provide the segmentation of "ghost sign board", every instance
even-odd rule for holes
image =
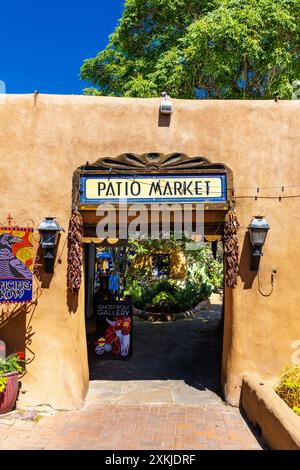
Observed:
[[[127,359],[132,353],[132,305],[128,302],[124,301],[106,302],[103,301],[95,304],[96,314],[96,336],[95,347],[94,349],[97,356],[105,358],[106,357],[120,359]]]
[[[0,303],[12,303],[27,302],[32,300],[33,266],[33,229],[28,228],[10,227],[0,227]]]

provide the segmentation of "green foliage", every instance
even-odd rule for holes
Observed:
[[[200,268],[199,274],[201,277],[207,279],[207,282],[213,286],[213,290],[218,290],[223,289],[223,283],[224,279],[223,272],[223,253],[222,244],[218,242],[217,257],[215,260],[214,258],[209,244],[205,243],[200,247],[197,250],[193,250],[187,253],[187,257],[190,264],[194,266],[195,274]]]
[[[208,276],[210,280],[210,281],[214,287],[214,290],[219,290],[223,289],[223,281],[224,277],[223,276],[223,260],[222,262],[212,259],[208,268]]]
[[[295,413],[300,416],[300,406],[296,407],[294,407],[292,408]]]
[[[142,309],[155,309],[158,311],[163,306],[169,306],[172,310],[172,312],[176,313],[187,310],[195,306],[201,301],[207,298],[211,294],[213,287],[205,273],[204,267],[200,268],[193,266],[188,271],[186,279],[182,282],[169,279],[157,280],[156,281],[142,280],[137,281],[136,279],[129,283],[127,289],[124,294],[132,296],[133,305]]]
[[[5,377],[0,376],[0,394],[3,393],[6,387],[7,382],[7,378]]]
[[[23,370],[22,360],[20,359],[19,355],[15,353],[16,354],[12,354],[6,358],[2,359],[0,359],[0,374],[14,372],[22,372]]]
[[[201,301],[209,297],[214,290],[223,288],[223,255],[222,244],[219,242],[217,253],[217,260],[213,258],[212,252],[209,244],[205,243],[201,245],[197,249],[189,251],[185,249],[185,244],[184,240],[171,239],[165,240],[146,240],[144,241],[130,240],[131,251],[127,258],[131,260],[134,269],[128,269],[126,275],[126,289],[123,295],[131,295],[133,304],[135,307],[143,309],[155,309],[159,312],[159,307],[168,305],[174,313],[185,311],[194,307]],[[143,255],[158,251],[166,252],[173,250],[174,248],[182,250],[186,257],[188,265],[187,273],[184,281],[176,281],[172,279],[161,279],[153,281],[151,274],[151,266],[135,268],[134,261],[136,255]]]
[[[204,282],[198,285],[191,281],[192,280],[187,279],[180,287],[176,293],[175,297],[176,301],[175,312],[179,312],[188,310],[196,306],[200,302],[208,298],[212,291],[212,286]]]
[[[300,365],[295,365],[293,366],[289,366],[285,368],[280,378],[280,382],[276,390],[277,394],[286,402],[289,407],[293,409],[299,416],[300,414]]]
[[[134,238],[130,238],[128,242],[134,254],[134,256],[137,255],[149,254],[156,250],[161,250],[167,252],[180,248],[180,249],[184,250],[184,240],[178,240],[174,238],[174,236],[168,234],[169,238],[163,239],[155,239],[139,240]]]
[[[149,308],[155,305],[158,306],[160,301],[164,300],[168,300],[174,303],[174,295],[177,289],[175,281],[170,280],[162,279],[164,280],[151,281],[147,279],[140,278],[140,280],[130,278],[129,282],[127,282],[127,288],[123,295],[131,295],[133,304],[138,308]]]
[[[133,305],[137,307],[138,308],[142,306],[143,304],[142,300],[144,296],[144,290],[141,284],[141,282],[136,279],[131,278],[127,280],[126,284],[127,286],[125,292],[124,290],[124,295],[127,296],[131,296]]]
[[[176,300],[174,296],[167,292],[162,291],[160,292],[152,298],[152,305],[155,306],[162,307],[165,305],[167,305],[171,307],[175,305],[176,304]]]
[[[162,280],[158,280],[154,281],[150,287],[151,289],[151,298],[152,298],[163,292],[172,296],[174,295],[177,289],[177,285],[175,280],[170,279],[160,279]]]
[[[95,57],[84,61],[81,70],[81,78],[88,81],[97,88],[87,88],[84,93],[115,96],[153,97],[166,89],[171,96],[178,98],[220,98],[247,99],[270,98],[276,95],[289,99],[293,91],[292,82],[300,78],[300,4],[299,0],[214,0],[210,1],[198,0],[126,0],[123,15],[107,46]]]
[[[24,362],[23,357],[24,353],[14,353],[16,354],[12,354],[6,358],[0,359],[0,393],[2,393],[5,389],[7,382],[7,378],[2,376],[2,374],[6,374],[12,372],[17,372],[21,373],[25,367],[23,366]]]

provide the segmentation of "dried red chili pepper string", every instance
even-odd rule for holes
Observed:
[[[69,224],[68,235],[68,257],[67,280],[67,287],[69,291],[73,294],[78,294],[81,285],[82,279],[83,250],[83,245],[82,241],[83,233],[83,221],[80,212],[77,208],[73,208]]]
[[[239,227],[239,223],[237,219],[236,212],[234,206],[232,205],[229,210],[225,217],[224,234],[224,252],[226,261],[225,268],[225,275],[226,285],[231,288],[235,288],[237,284],[238,270],[239,247],[238,240],[237,232]]]

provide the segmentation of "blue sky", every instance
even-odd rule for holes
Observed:
[[[123,0],[88,0],[84,1],[76,0],[17,0],[13,2],[1,2],[0,21],[0,79],[6,83],[6,93],[31,93],[36,89],[41,93],[70,94],[81,94],[83,89],[87,84],[79,80],[79,69],[84,59],[95,56],[107,43],[109,34],[113,32],[123,11]]]

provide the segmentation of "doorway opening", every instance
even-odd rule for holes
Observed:
[[[224,342],[222,333],[224,321],[223,259],[222,244],[225,219],[232,196],[232,172],[224,164],[214,163],[202,156],[190,157],[181,153],[164,154],[158,153],[133,154],[126,153],[114,158],[102,158],[91,164],[87,162],[74,173],[73,186],[73,201],[82,214],[84,232],[85,256],[85,311],[90,367],[90,391],[96,390],[94,398],[100,397],[105,400],[153,401],[157,400],[199,402],[201,393],[204,400],[221,400],[221,372],[226,371],[227,352],[222,360],[222,342],[225,350],[229,332],[226,322]],[[132,206],[142,206],[140,213],[149,221],[149,215],[156,203],[176,206],[171,215],[171,224],[175,224],[177,216],[183,213],[182,222],[188,221],[194,225],[198,204],[202,204],[203,224],[205,241],[203,250],[193,259],[177,246],[173,251],[169,246],[150,247],[137,243],[132,247],[119,233],[128,230],[136,216]],[[98,204],[110,205],[103,218],[114,213],[116,230],[110,239],[99,234],[96,228],[99,221]],[[125,327],[119,317],[125,317]],[[100,310],[102,318],[97,322]],[[148,221],[144,226],[150,230]],[[113,359],[114,352],[119,360]]]
[[[112,244],[107,242],[85,244],[85,309],[91,393],[108,401],[120,400],[131,401],[162,402],[195,403],[203,400],[208,403],[219,401],[221,396],[221,372],[223,329],[223,249],[220,235],[207,235],[207,239],[199,248],[191,253],[184,251],[184,242],[160,240],[153,242],[122,241]],[[121,356],[122,341],[114,329],[116,325],[107,322],[101,334],[97,328],[97,306],[107,301],[121,303],[128,301],[132,306],[132,329],[130,333],[130,342],[126,357]],[[109,316],[112,321],[116,321],[116,316]],[[123,335],[129,332],[123,330]]]

